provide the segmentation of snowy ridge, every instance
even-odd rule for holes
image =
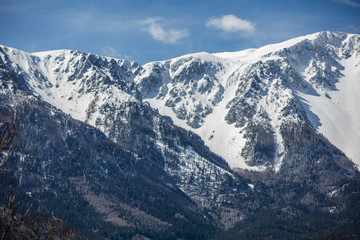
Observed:
[[[17,70],[19,75],[23,76],[32,92],[76,119],[87,122],[103,130],[101,126],[104,121],[104,107],[110,105],[115,106],[123,102],[135,100],[135,95],[128,85],[134,77],[133,76],[140,67],[137,63],[124,60],[117,60],[110,58],[93,55],[71,50],[60,50],[30,54],[14,49],[3,47],[7,53],[8,60],[7,63]]]
[[[270,45],[257,49],[250,49],[233,53],[222,53],[210,54],[206,53],[192,54],[162,62],[155,62],[144,65],[141,74],[134,80],[142,90],[144,99],[162,114],[172,117],[175,124],[198,133],[212,151],[223,157],[233,167],[260,170],[270,166],[276,170],[280,168],[285,151],[282,141],[281,128],[288,124],[309,124],[343,151],[359,165],[360,160],[357,148],[359,141],[359,124],[356,106],[359,100],[355,92],[359,85],[358,77],[359,69],[359,36],[352,34],[321,32],[293,39],[282,43]],[[259,131],[256,126],[261,126],[263,135],[269,139],[272,131],[273,145],[269,144],[269,150],[274,149],[273,155],[261,156],[254,162],[254,151]],[[155,72],[154,84],[148,89],[149,78]],[[202,91],[197,88],[207,82],[209,87]],[[211,99],[217,94],[217,101],[211,103]],[[339,96],[337,103],[332,96]],[[332,102],[331,108],[327,103]],[[349,133],[355,130],[355,134]]]
[[[147,102],[162,115],[169,116],[175,124],[199,135],[211,151],[224,158],[232,168],[263,170],[267,168],[279,170],[286,152],[283,141],[282,130],[285,126],[307,124],[327,138],[356,163],[360,165],[360,152],[357,147],[360,143],[360,115],[358,110],[360,83],[360,36],[353,34],[322,32],[296,38],[280,43],[233,53],[195,53],[164,61],[148,63],[142,66],[134,62],[103,57],[71,50],[60,50],[30,54],[0,45],[0,56],[3,64],[14,69],[16,73],[23,77],[29,89],[36,95],[79,120],[84,121],[98,128],[108,135],[116,133],[109,127],[109,120],[120,117],[125,123],[127,114],[117,114],[125,109],[131,112],[131,104]],[[161,135],[154,140],[163,154],[164,150],[161,141]],[[154,122],[154,133],[159,130]]]

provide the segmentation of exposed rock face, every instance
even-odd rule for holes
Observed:
[[[154,98],[164,100],[166,107],[170,108],[179,119],[186,121],[187,124],[193,128],[198,128],[202,126],[207,115],[211,113],[213,108],[220,102],[225,88],[219,83],[219,79],[216,77],[216,73],[225,70],[221,63],[215,64],[209,60],[189,56],[182,58],[159,63],[155,63],[145,66],[141,73],[137,78],[136,82],[144,98]]]
[[[321,132],[327,137],[333,136],[329,132],[335,126],[323,125],[319,122],[328,122],[333,121],[329,114],[345,114],[337,111],[338,100],[332,99],[332,96],[336,96],[340,86],[358,86],[355,76],[348,80],[345,71],[345,67],[351,70],[358,61],[360,41],[358,35],[350,35],[339,33],[323,32],[291,40],[280,44],[268,46],[255,50],[232,53],[209,54],[205,53],[194,54],[162,62],[151,63],[144,66],[142,71],[135,81],[142,90],[144,100],[148,100],[153,107],[159,109],[160,113],[171,116],[178,124],[199,134],[212,151],[226,159],[232,167],[244,168],[246,165],[279,169],[282,162],[282,156],[286,155],[280,129],[290,124],[306,124]],[[157,73],[157,84],[153,84],[151,89],[147,88],[148,80],[147,76],[152,74],[155,68]],[[235,133],[226,135],[222,134],[213,134],[210,142],[209,129],[219,133],[224,126],[230,129]],[[329,113],[325,116],[318,116],[323,110],[315,111],[311,108],[328,108]],[[341,93],[338,98],[353,102],[352,98],[345,93]],[[332,137],[338,147],[346,149],[336,138]],[[358,160],[357,153],[344,151]],[[314,104],[320,106],[311,106],[308,101],[315,97]],[[352,115],[353,122],[360,120],[359,116]],[[215,147],[225,141],[222,148]],[[359,72],[359,67],[355,68],[352,72]],[[259,148],[264,149],[263,153],[259,154]],[[238,139],[234,145],[232,139]],[[355,143],[347,141],[347,145]],[[168,91],[159,90],[164,88]]]

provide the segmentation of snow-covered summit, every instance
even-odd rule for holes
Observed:
[[[41,52],[29,54],[12,48],[1,47],[3,54],[1,54],[5,64],[16,69],[19,75],[25,79],[29,89],[36,95],[74,117],[82,121],[86,121],[95,125],[95,121],[99,120],[95,109],[106,103],[108,104],[114,101],[124,101],[132,98],[136,99],[136,91],[130,88],[134,78],[141,66],[135,62],[124,60],[108,58],[72,50],[60,50]]]
[[[342,44],[346,44],[353,41],[354,37],[356,39],[357,34],[348,34],[340,32],[334,32],[324,31],[306,35],[295,38],[279,43],[267,45],[256,49],[257,48],[248,49],[236,52],[228,52],[214,53],[215,56],[227,59],[248,60],[254,59],[270,55],[274,55],[281,51],[285,50],[289,48],[299,48],[299,46],[308,44],[324,46],[330,46],[341,47]]]
[[[225,159],[231,167],[259,170],[269,168],[279,170],[287,151],[284,141],[284,129],[293,126],[307,125],[325,136],[337,147],[346,153],[356,163],[360,164],[360,152],[357,147],[360,143],[360,116],[357,105],[360,101],[358,93],[360,89],[360,36],[355,34],[320,32],[259,48],[230,53],[195,53],[159,62],[152,62],[141,66],[135,62],[99,56],[72,50],[60,50],[34,53],[30,54],[16,49],[0,46],[0,58],[2,66],[14,69],[23,80],[23,84],[35,94],[77,119],[91,124],[106,132],[107,119],[133,102],[141,103],[146,101],[162,115],[169,116],[175,124],[198,134],[212,151]]]
[[[162,114],[170,116],[176,124],[199,134],[212,151],[226,159],[232,167],[259,169],[272,165],[278,170],[285,152],[281,131],[285,124],[309,124],[315,129],[326,136],[333,143],[351,157],[356,163],[360,163],[360,156],[356,149],[359,144],[359,117],[356,105],[360,102],[355,92],[360,85],[358,79],[360,43],[359,35],[327,32],[321,32],[289,40],[282,43],[265,46],[258,49],[251,49],[233,53],[219,53],[213,54],[203,53],[187,55],[165,61],[146,64],[135,80],[144,98]],[[259,141],[274,142],[267,145],[266,154],[257,155],[256,151]],[[348,107],[351,114],[342,111]],[[347,123],[351,123],[351,129]],[[339,115],[341,120],[339,125]]]

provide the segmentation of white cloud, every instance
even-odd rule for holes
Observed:
[[[235,16],[235,15],[229,14],[231,15],[224,15],[223,17],[219,18],[212,18],[207,21],[206,26],[209,27],[213,27],[223,31],[223,32],[230,33],[241,33],[246,35],[251,34],[255,31],[255,25],[254,23],[247,20],[241,19]]]
[[[114,47],[108,46],[104,46],[106,47],[101,47],[101,55],[109,57],[120,58],[122,58],[122,56]]]
[[[143,28],[143,30],[149,33],[150,33],[153,38],[154,39],[160,41],[164,43],[169,43],[173,44],[178,42],[177,41],[183,38],[187,38],[189,35],[187,29],[166,29],[164,26],[165,20],[161,18],[148,18],[142,22]]]
[[[360,3],[356,2],[352,0],[333,0],[336,2],[347,5],[351,7],[360,8]]]

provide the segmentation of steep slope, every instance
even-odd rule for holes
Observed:
[[[234,199],[240,194],[249,190],[245,182],[231,172],[226,162],[208,150],[198,136],[173,125],[171,120],[160,115],[147,104],[143,103],[131,79],[138,69],[138,65],[124,60],[113,60],[94,55],[65,50],[45,53],[30,54],[14,49],[3,47],[1,52],[2,90],[6,96],[10,92],[24,92],[34,95],[60,109],[77,119],[90,124],[99,129],[111,140],[124,150],[129,151],[148,160],[164,171],[173,178],[175,186],[179,188],[201,208],[222,211],[225,199]],[[211,214],[221,225],[229,221],[217,214]],[[230,221],[232,225],[241,218],[242,213],[237,208],[237,216]],[[228,185],[229,180],[235,184]],[[217,198],[220,194],[223,198]]]
[[[11,189],[13,184],[19,188],[20,206],[24,209],[30,206],[33,213],[40,213],[61,219],[86,234],[89,239],[101,239],[105,237],[120,239],[128,239],[137,234],[159,239],[172,239],[184,235],[193,239],[199,224],[203,225],[205,234],[212,233],[212,221],[208,215],[208,219],[204,219],[204,213],[177,187],[173,179],[160,168],[150,160],[138,156],[118,146],[111,141],[100,131],[88,125],[74,119],[44,102],[32,96],[17,94],[0,94],[1,108],[1,119],[11,116],[11,112],[14,107],[22,109],[16,113],[21,115],[18,128],[16,150],[13,157],[9,159],[1,173],[1,181],[8,183],[3,187]],[[13,106],[16,101],[18,106]]]
[[[136,98],[136,91],[131,88],[131,82],[140,67],[137,63],[124,60],[117,60],[71,50],[62,50],[30,54],[11,48],[1,47],[1,55],[3,64],[23,78],[28,88],[36,95],[58,108],[69,114],[76,119],[95,125],[96,120],[99,128],[103,123],[103,116],[97,112],[107,104],[117,105],[113,101],[122,102]]]
[[[359,36],[339,33],[322,32],[287,41],[283,43],[232,53],[209,54],[205,53],[192,54],[162,62],[149,63],[142,67],[133,62],[108,58],[67,50],[29,54],[12,49],[13,54],[5,54],[10,62],[17,63],[13,67],[25,80],[31,90],[48,102],[79,120],[87,122],[101,130],[115,141],[123,136],[115,136],[118,131],[114,131],[114,115],[124,109],[123,102],[139,103],[142,98],[163,115],[171,117],[175,124],[198,134],[211,150],[226,160],[232,168],[263,170],[269,167],[279,170],[285,153],[280,128],[286,122],[300,123],[305,121],[348,155],[355,163],[359,165],[359,153],[356,147],[359,143],[359,115],[356,111],[359,67]],[[126,115],[118,117],[127,122]]]
[[[161,62],[150,63],[141,67],[135,62],[113,59],[70,50],[63,50],[30,54],[0,45],[0,96],[1,118],[21,105],[23,109],[19,134],[19,147],[2,177],[14,181],[7,186],[19,186],[27,203],[36,203],[34,210],[58,217],[86,232],[90,238],[129,238],[138,234],[148,237],[170,239],[184,236],[190,239],[215,237],[215,231],[230,230],[223,236],[239,238],[321,238],[335,236],[359,237],[359,173],[346,155],[356,154],[358,115],[356,110],[358,78],[359,35],[323,32],[302,37],[278,44],[234,53],[192,54]]]
[[[269,167],[279,170],[286,151],[281,130],[285,124],[307,124],[326,137],[349,156],[355,163],[359,164],[358,150],[359,137],[359,115],[357,109],[358,98],[356,92],[360,85],[358,80],[359,68],[359,51],[360,40],[358,35],[339,33],[322,32],[290,40],[283,43],[232,53],[207,54],[203,53],[188,55],[166,61],[146,64],[135,81],[144,99],[153,107],[158,109],[161,114],[170,116],[176,124],[199,134],[209,148],[222,157],[233,167],[262,170]]]

